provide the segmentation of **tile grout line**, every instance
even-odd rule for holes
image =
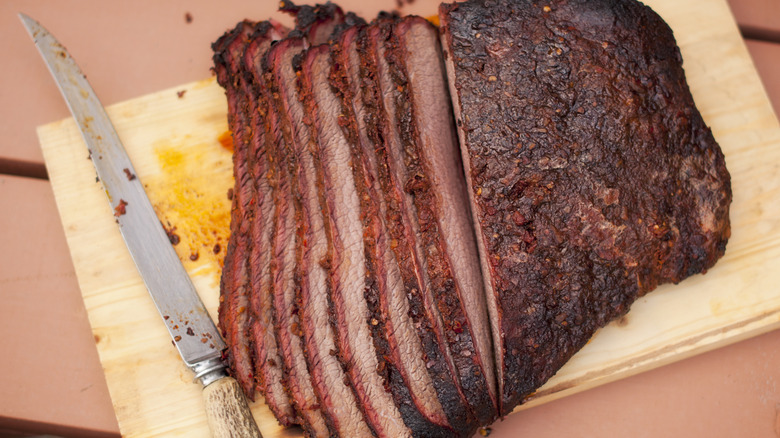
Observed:
[[[780,31],[771,29],[750,26],[740,25],[739,29],[743,39],[755,40],[772,43],[780,43]]]
[[[48,180],[48,176],[46,168],[43,163],[38,163],[21,160],[10,159],[6,158],[0,158],[0,175],[8,175],[26,177]]]

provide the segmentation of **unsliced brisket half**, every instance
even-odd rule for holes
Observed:
[[[681,57],[670,28],[651,9],[633,0],[551,1],[540,3],[529,0],[490,0],[441,5],[440,13],[443,42],[479,242],[494,330],[502,416],[506,414],[557,371],[602,325],[627,312],[632,302],[661,283],[676,282],[710,268],[723,253],[730,233],[728,213],[731,199],[730,179],[721,151],[694,104],[685,80]]]
[[[477,249],[452,113],[444,67],[436,28],[423,18],[411,16],[395,23],[386,53],[391,75],[398,90],[394,103],[397,116],[401,150],[392,152],[405,165],[404,188],[411,198],[419,226],[416,237],[420,245],[421,257],[428,275],[430,292],[442,320],[444,340],[449,348],[463,392],[480,424],[489,424],[497,417],[496,386],[492,357],[492,342]]]

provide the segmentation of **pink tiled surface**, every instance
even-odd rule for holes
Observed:
[[[108,2],[85,0],[63,3],[42,0],[28,1],[0,1],[0,50],[5,61],[0,77],[0,201],[0,349],[0,436],[47,434],[66,436],[117,436],[118,429],[48,181],[23,175],[40,176],[43,162],[34,127],[69,115],[62,100],[47,98],[57,91],[15,14],[22,11],[45,23],[69,48],[89,76],[106,105],[202,78],[210,73],[210,43],[228,23],[253,15],[253,2],[166,1]],[[543,437],[780,437],[780,332],[773,332],[512,415],[492,428],[492,437],[528,436]],[[747,34],[767,39],[780,30],[780,2],[776,0],[731,0],[732,11]],[[777,113],[780,108],[780,38],[777,42],[750,40],[745,41]],[[134,36],[126,39],[94,39],[88,36],[115,32]],[[128,54],[118,62],[100,62],[104,55],[117,50]],[[192,24],[184,22],[187,11],[193,16]],[[386,0],[392,8],[395,0]]]
[[[746,40],[747,47],[753,59],[755,65],[762,78],[764,86],[771,101],[776,115],[780,115],[780,42],[773,42],[754,40]],[[780,23],[780,12],[778,15],[778,23]],[[780,0],[776,3],[780,4]]]
[[[64,431],[78,432],[83,436],[85,428],[97,435],[116,432],[117,427],[106,385],[70,258],[51,189],[47,181],[0,174],[0,261],[0,288],[3,302],[0,306],[0,344],[3,352],[0,356],[0,437],[4,428],[60,434]]]
[[[780,1],[774,0],[730,0],[729,2],[733,13],[737,21],[745,33],[751,37],[758,38],[764,38],[776,41],[780,38]]]

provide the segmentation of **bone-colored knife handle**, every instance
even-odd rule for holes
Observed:
[[[241,438],[245,437],[262,438],[261,434],[252,415],[240,386],[233,377],[224,377],[211,383],[204,388],[203,393],[208,423],[214,438],[226,438],[230,437]]]

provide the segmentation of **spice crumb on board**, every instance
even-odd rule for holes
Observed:
[[[177,245],[180,241],[180,240],[179,236],[175,233],[176,229],[176,227],[169,224],[168,224],[167,228],[165,224],[161,222],[162,225],[168,237],[168,238],[172,245]]]

